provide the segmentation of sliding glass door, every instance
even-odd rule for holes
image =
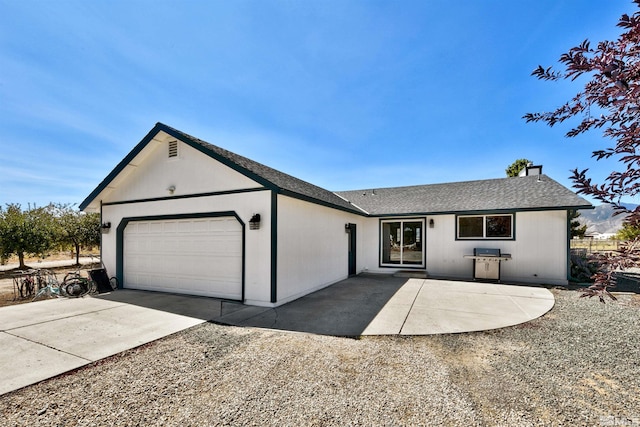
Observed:
[[[412,219],[410,220],[387,220],[381,221],[381,265],[396,266],[422,266],[424,262],[424,219]]]

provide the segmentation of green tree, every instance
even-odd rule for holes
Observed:
[[[54,206],[54,216],[59,228],[58,242],[64,245],[73,245],[76,256],[76,265],[79,265],[79,259],[80,249],[92,247],[100,244],[100,216],[96,213],[85,213],[73,208],[71,205],[64,205],[60,204]]]
[[[518,159],[515,161],[505,170],[507,177],[517,177],[522,170],[529,164],[531,163],[531,161],[527,159]]]
[[[587,229],[587,225],[582,225],[578,219],[581,216],[579,212],[575,210],[571,210],[569,213],[570,226],[571,236],[572,237],[584,238]]]
[[[628,241],[632,241],[637,239],[640,235],[640,227],[636,224],[627,223],[623,223],[622,228],[618,231],[616,236],[619,240]]]
[[[14,254],[18,256],[20,269],[27,268],[24,261],[26,255],[43,255],[53,247],[56,242],[57,232],[57,225],[53,218],[51,206],[43,207],[34,207],[23,211],[20,204],[7,204],[5,208],[0,207],[0,247],[3,260]]]

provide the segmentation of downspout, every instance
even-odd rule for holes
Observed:
[[[276,190],[272,190],[271,195],[271,260],[270,285],[271,289],[270,302],[275,304],[277,301],[277,250],[278,226],[277,212],[278,194]]]
[[[571,246],[570,248],[571,240],[571,214],[570,216],[571,210],[566,211],[567,220],[567,224],[566,229],[567,229],[566,248],[566,254],[567,282],[569,282],[572,280],[571,271]]]
[[[100,238],[99,255],[100,261],[102,268],[104,268],[103,257],[103,238],[102,229],[101,227],[104,222],[103,219],[103,203],[101,199],[100,201]]]

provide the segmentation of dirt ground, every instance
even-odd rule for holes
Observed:
[[[17,273],[19,269],[15,268],[7,271],[0,271],[0,307],[32,302],[32,298],[21,298],[14,284],[14,277]],[[53,272],[60,283],[67,273],[77,271],[77,267],[73,266],[46,268],[46,270]],[[48,257],[44,261],[59,261],[68,260],[70,264],[75,261],[75,255],[71,256],[68,252],[62,252]],[[41,258],[29,258],[24,261],[27,266],[36,269],[40,268],[39,265],[42,260]],[[97,267],[99,262],[93,264],[85,264],[81,266],[81,275],[86,276],[86,270]],[[17,264],[17,258],[8,259],[8,264]]]

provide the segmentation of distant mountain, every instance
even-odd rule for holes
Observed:
[[[613,216],[614,211],[611,205],[607,204],[601,204],[590,210],[579,210],[580,216],[578,220],[582,224],[588,226],[587,233],[598,233],[602,234],[609,233],[617,233],[622,228],[622,224],[626,216],[622,215]],[[630,209],[635,209],[638,205],[625,204],[626,207]]]

